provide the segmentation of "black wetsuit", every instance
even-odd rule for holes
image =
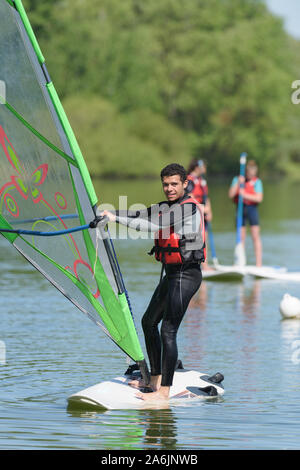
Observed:
[[[162,375],[161,386],[171,386],[178,356],[177,343],[177,332],[192,297],[196,293],[200,286],[202,279],[200,264],[194,264],[170,265],[165,266],[166,274],[156,289],[142,320],[142,325],[145,337],[145,341],[151,369],[151,375]],[[158,324],[162,321],[160,334],[158,328]]]
[[[142,324],[152,376],[162,375],[161,386],[171,386],[178,357],[177,342],[177,332],[192,297],[199,288],[202,280],[201,268],[199,263],[165,264],[165,274],[156,288],[148,307],[142,319]],[[164,202],[150,208],[143,212],[122,214],[117,212],[117,221],[132,228],[152,231],[166,226],[171,223],[167,211],[156,218],[152,217],[149,222],[150,213],[159,215],[159,209],[162,204],[172,207],[174,203],[168,203]],[[180,223],[184,232],[184,226],[188,226],[190,231],[191,226],[199,226],[199,221],[192,220],[197,216],[197,206],[192,203],[190,214],[184,219],[181,206],[177,215],[173,216],[173,225]],[[162,321],[160,333],[157,325]],[[179,199],[175,204],[187,197]]]

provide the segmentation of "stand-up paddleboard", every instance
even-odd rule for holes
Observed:
[[[287,272],[287,269],[284,267],[261,266],[260,267],[253,265],[248,265],[244,267],[245,275],[251,276],[257,278],[267,278],[265,279],[271,278],[271,279],[277,276],[283,274]]]
[[[211,251],[213,266],[209,266],[209,269],[202,269],[202,275],[203,279],[210,281],[242,281],[244,273],[240,268],[241,267],[220,265],[217,258],[212,228],[211,223],[207,221],[207,229],[209,236],[209,244]]]
[[[260,272],[262,273],[256,272],[252,272],[251,275],[257,278],[262,278],[266,279],[275,280],[286,282],[300,282],[300,272],[288,272],[290,271],[280,272],[276,271],[272,272],[271,271],[267,273]]]
[[[228,266],[218,265],[206,270],[202,270],[202,276],[204,280],[209,281],[239,281],[243,280],[245,273],[243,267],[235,266]]]
[[[243,280],[247,275],[256,279],[270,279],[277,280],[296,281],[300,281],[300,272],[288,272],[286,268],[282,267],[274,267],[266,266],[258,267],[253,265],[239,266],[232,265],[232,266],[221,265],[217,265],[212,267],[208,270],[203,270],[202,273],[203,279],[209,281],[236,281]]]
[[[131,372],[130,370],[123,375],[92,386],[72,395],[68,399],[69,407],[84,408],[101,408],[109,410],[120,409],[134,409],[159,407],[162,403],[151,401],[145,401],[135,396],[140,390],[127,384],[132,380],[140,377],[140,371]],[[189,403],[193,400],[202,399],[210,399],[220,397],[225,393],[222,384],[224,378],[222,374],[217,373],[212,376],[192,370],[181,369],[177,369],[174,375],[173,384],[170,390],[170,397],[167,403],[171,406],[182,405]],[[140,389],[144,392],[147,389]]]

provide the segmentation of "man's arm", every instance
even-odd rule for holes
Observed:
[[[166,203],[161,203],[150,207],[146,210],[131,213],[127,211],[118,211],[114,213],[105,210],[101,215],[106,215],[110,221],[116,222],[129,227],[129,228],[144,232],[156,232],[159,230],[173,226],[181,230],[182,230],[184,225],[186,226],[190,225],[191,227],[196,224],[193,222],[193,218],[197,212],[196,204],[186,203],[188,204],[174,204],[170,206]]]

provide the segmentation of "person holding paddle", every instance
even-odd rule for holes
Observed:
[[[210,242],[212,243],[211,250],[214,252],[214,245],[212,239],[213,235],[212,234],[211,222],[213,217],[211,204],[210,199],[208,195],[208,186],[205,177],[207,169],[206,164],[203,160],[193,159],[190,164],[188,170],[188,184],[186,192],[196,199],[198,203],[203,204],[204,208],[204,213],[205,229],[208,230]],[[202,265],[202,270],[214,270],[207,264],[207,260]],[[216,260],[215,252],[213,255],[213,259]]]
[[[142,319],[142,324],[150,366],[151,376],[150,386],[147,393],[138,392],[137,396],[144,400],[168,400],[178,357],[177,344],[177,333],[190,301],[201,285],[202,277],[200,263],[205,260],[205,237],[203,207],[193,198],[186,191],[188,183],[186,170],[180,164],[174,163],[165,167],[161,172],[162,187],[166,200],[141,211],[118,211],[114,213],[107,211],[102,211],[101,216],[107,216],[109,220],[125,225],[136,230],[147,231],[155,234],[155,244],[150,253],[155,255],[156,260],[162,264],[161,277]],[[137,388],[148,386],[141,381],[132,380],[131,385]],[[160,332],[158,327],[161,322]]]
[[[208,186],[205,177],[207,169],[204,161],[195,159],[191,161],[188,170],[188,175],[187,177],[188,181],[187,192],[191,194],[199,203],[204,205],[204,212],[205,222],[211,222],[212,218],[212,210],[210,200],[208,194]]]
[[[250,230],[253,242],[256,262],[256,266],[262,266],[262,245],[260,235],[259,217],[258,210],[258,205],[263,201],[263,185],[261,180],[258,176],[258,168],[256,162],[253,160],[248,160],[246,167],[246,172],[245,176],[242,175],[234,177],[231,184],[228,195],[237,204],[240,196],[240,202],[242,198],[243,207],[241,225],[241,241],[244,247],[246,235],[246,223],[248,222],[250,226]]]

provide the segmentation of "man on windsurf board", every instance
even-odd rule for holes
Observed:
[[[161,178],[163,190],[167,200],[154,205],[143,211],[118,211],[114,213],[107,211],[102,211],[101,216],[107,216],[110,221],[116,222],[137,230],[147,231],[155,234],[155,244],[150,253],[155,255],[156,260],[162,263],[162,273],[160,282],[156,288],[145,313],[142,319],[142,324],[151,373],[150,392],[146,393],[139,392],[137,396],[144,400],[168,400],[178,357],[177,342],[177,332],[191,299],[201,285],[202,277],[200,263],[205,261],[205,237],[203,207],[185,191],[188,185],[187,174],[184,168],[178,164],[170,164],[161,171]],[[131,386],[143,386],[142,382],[132,381]],[[158,325],[161,321],[161,328],[159,333]]]

